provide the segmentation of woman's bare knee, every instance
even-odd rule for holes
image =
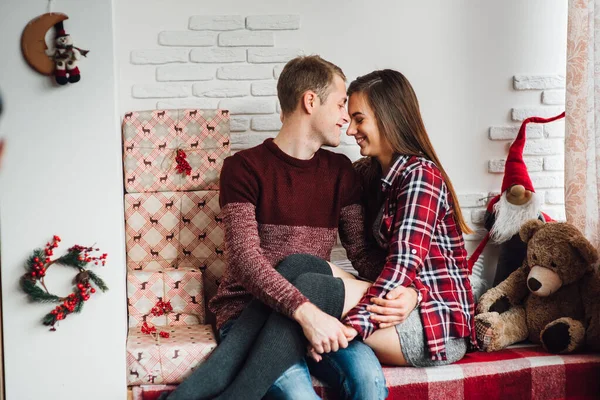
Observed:
[[[344,279],[355,279],[357,278],[353,275],[347,272],[334,264],[330,262],[328,262],[329,265],[332,271],[333,276],[336,277]]]
[[[357,304],[364,295],[368,289],[371,285],[371,283],[359,280],[354,278],[352,279],[342,279],[344,283],[345,289],[345,298],[343,312],[343,317]]]

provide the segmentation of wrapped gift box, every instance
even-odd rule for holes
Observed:
[[[168,269],[163,271],[129,271],[127,278],[127,288],[129,323],[130,327],[140,326],[145,322],[151,323],[156,326],[175,325],[185,325],[200,324],[205,322],[205,308],[202,272],[192,269]],[[171,303],[172,311],[160,316],[155,316],[150,313],[159,300]]]
[[[196,268],[210,276],[211,280],[218,279],[222,270],[224,259],[224,233],[220,216],[218,191],[199,191],[197,192],[168,192],[125,194],[125,203],[127,263],[129,269],[155,271],[171,268]]]
[[[188,110],[154,110],[129,112],[125,114],[122,127],[123,131],[124,167],[125,189],[127,193],[204,190],[217,190],[220,172],[224,159],[230,155],[230,137],[229,114],[227,110],[214,109]],[[179,149],[183,150],[191,167],[191,175],[177,173],[175,158]]]
[[[167,384],[180,383],[191,374],[196,366],[203,362],[217,345],[211,325],[191,325],[189,326],[172,326],[161,329],[169,333],[169,338],[156,337],[142,333],[139,327],[130,327],[127,343],[127,367],[128,385],[159,384]]]

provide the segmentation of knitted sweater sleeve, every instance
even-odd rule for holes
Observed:
[[[291,317],[299,306],[308,300],[304,295],[282,276],[278,273],[262,253],[256,215],[256,206],[260,188],[259,182],[251,169],[243,159],[235,155],[226,159],[221,172],[220,183],[220,201],[225,231],[225,240],[227,251],[227,274],[236,277],[237,281],[241,285],[255,297],[275,310]]]

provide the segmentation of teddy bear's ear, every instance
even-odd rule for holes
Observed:
[[[578,236],[572,236],[569,240],[570,244],[575,248],[585,261],[589,264],[595,264],[598,260],[598,253],[596,249],[592,245],[584,236],[576,235]]]
[[[543,222],[538,219],[533,219],[524,223],[521,227],[519,233],[520,237],[523,242],[528,243],[533,236],[540,228],[544,226],[544,222]]]

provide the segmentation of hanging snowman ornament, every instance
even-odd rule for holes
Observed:
[[[56,82],[60,85],[64,85],[68,83],[75,83],[80,81],[81,77],[80,71],[78,67],[78,62],[82,56],[86,57],[89,51],[78,48],[73,45],[73,41],[70,35],[66,33],[62,21],[54,25],[56,32],[55,43],[55,47],[46,51],[47,55],[52,58],[55,64],[55,69],[54,74]]]

